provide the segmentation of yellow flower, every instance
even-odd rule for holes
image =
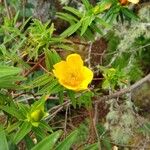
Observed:
[[[56,78],[58,78],[59,83],[65,87],[65,88],[76,91],[84,90],[88,88],[88,84],[92,81],[93,77],[93,73],[90,69],[83,65],[83,61],[80,56],[81,55],[75,54],[70,54],[66,59],[66,61],[61,61],[54,65],[54,69],[53,72]]]

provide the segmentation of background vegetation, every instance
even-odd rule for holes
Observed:
[[[150,149],[150,119],[149,115],[150,97],[150,2],[142,0],[136,5],[134,0],[131,1],[123,0],[40,0],[0,0],[0,150],[55,150],[131,150],[135,150]],[[62,60],[65,60],[68,55],[73,53],[78,53],[82,58],[85,65],[93,71],[94,77],[90,85],[88,90],[78,91],[73,91],[63,87],[53,73],[54,65]]]

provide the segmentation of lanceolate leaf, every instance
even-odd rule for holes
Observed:
[[[80,21],[77,23],[72,25],[67,29],[59,36],[63,37],[67,37],[71,35],[77,31],[80,27],[81,26],[81,22]]]
[[[64,9],[72,13],[80,18],[82,17],[82,13],[80,12],[76,9],[75,8],[66,6],[67,7],[63,7]]]
[[[24,122],[23,123],[20,127],[20,128],[16,134],[14,138],[14,143],[18,144],[31,130],[32,125],[28,122],[26,121]]]
[[[2,77],[15,75],[21,72],[21,69],[20,68],[5,66],[0,66],[0,79]]]
[[[11,88],[15,89],[13,88],[18,88],[20,87],[15,84],[18,80],[19,81],[26,79],[25,78],[18,76],[4,76],[6,77],[1,77],[0,80],[0,88],[8,88],[13,89]]]
[[[55,132],[45,138],[40,142],[33,148],[30,150],[53,150],[53,148],[59,137],[61,136],[62,132],[63,131],[59,130]]]
[[[5,66],[1,66],[0,64],[0,88],[16,88],[15,83],[17,81],[23,80],[24,78],[22,77],[17,75],[21,72],[21,69],[16,67]]]
[[[123,6],[121,10],[124,15],[131,19],[138,20],[138,16],[137,16],[131,11],[127,8],[124,7]]]
[[[20,111],[17,109],[19,108],[7,106],[0,106],[0,109],[6,112],[15,117],[19,120],[25,119],[24,118],[24,117]]]
[[[82,2],[87,10],[91,9],[92,6],[91,5],[89,2],[89,0],[82,0]]]
[[[81,32],[81,36],[85,33],[88,27],[89,26],[90,26],[92,22],[95,18],[92,14],[91,16],[85,16],[82,20],[82,25]]]
[[[33,88],[43,86],[49,82],[52,82],[50,81],[54,78],[52,77],[48,74],[44,74],[36,78],[32,81],[28,83],[30,85],[28,86],[26,87],[28,88]]]
[[[51,71],[53,69],[53,65],[59,62],[60,60],[61,62],[61,59],[57,52],[55,50],[51,50],[45,49],[45,55],[46,59],[45,57],[46,69],[47,67],[48,71]]]
[[[70,150],[71,146],[76,142],[78,134],[78,130],[73,131],[69,136],[68,135],[66,139],[59,144],[56,148],[56,150]]]
[[[3,150],[9,150],[7,141],[4,129],[0,124],[0,149]]]
[[[83,150],[98,150],[98,143],[93,143],[95,144],[87,145],[86,148]]]
[[[70,24],[74,23],[78,21],[78,19],[74,17],[74,16],[67,13],[64,13],[58,12],[57,15],[59,18],[69,22]]]

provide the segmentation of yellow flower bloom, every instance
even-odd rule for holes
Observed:
[[[88,84],[92,81],[93,77],[93,73],[90,69],[83,65],[83,61],[80,56],[81,55],[75,54],[70,54],[66,59],[66,61],[62,61],[54,65],[54,69],[53,72],[56,78],[58,78],[59,83],[65,87],[65,88],[76,91],[84,90],[88,88]]]

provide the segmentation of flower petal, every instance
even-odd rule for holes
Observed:
[[[59,80],[59,83],[65,87],[65,88],[75,91],[79,91],[79,89],[80,91],[79,86],[73,86],[69,85],[64,82],[62,81],[64,80]]]
[[[83,89],[87,89],[88,88],[88,84],[92,81],[93,77],[93,72],[88,68],[84,66],[83,68],[84,80],[82,81],[81,88]]]
[[[53,68],[54,66],[53,72],[55,76],[55,77],[60,78],[64,77],[66,68],[68,68],[67,65],[68,64],[64,61],[60,61],[60,62],[54,65]]]
[[[68,56],[67,56],[66,60],[68,64],[71,64],[69,65],[73,67],[74,66],[78,66],[79,67],[83,66],[83,61],[80,55],[78,54],[72,54]]]

